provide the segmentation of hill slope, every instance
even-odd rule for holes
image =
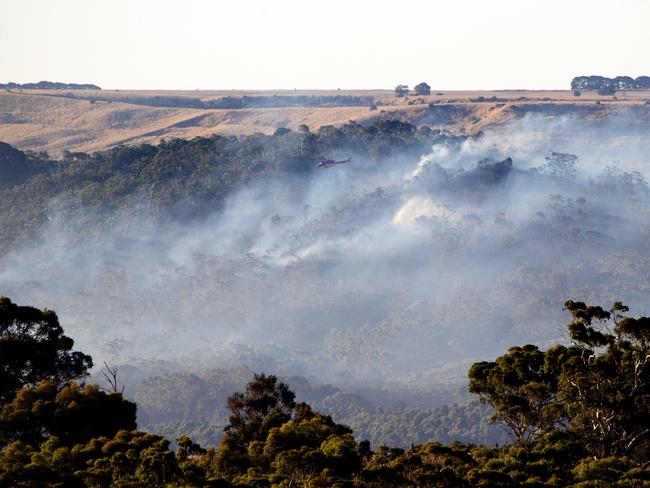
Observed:
[[[622,108],[633,107],[648,114],[650,107],[645,104],[647,93],[642,91],[623,93],[616,99],[588,93],[576,98],[569,92],[538,92],[516,91],[490,92],[451,92],[422,97],[415,96],[396,98],[391,91],[312,91],[244,92],[222,91],[169,92],[117,91],[7,90],[0,95],[0,139],[24,150],[47,151],[57,155],[65,150],[89,152],[112,147],[119,144],[156,143],[165,138],[189,138],[214,134],[240,135],[258,132],[270,134],[280,127],[295,129],[304,124],[313,129],[326,125],[339,126],[349,121],[370,122],[379,118],[395,118],[415,124],[425,124],[460,134],[470,134],[522,117],[527,113],[546,114],[550,116],[575,114],[580,117],[603,117]],[[264,98],[272,104],[288,106],[240,108],[203,108]],[[337,98],[360,98],[359,105],[334,105]],[[316,98],[326,99],[325,106],[307,106]],[[370,106],[365,99],[373,99]]]

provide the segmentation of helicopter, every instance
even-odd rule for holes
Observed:
[[[314,158],[317,163],[317,167],[324,169],[328,168],[328,167],[340,164],[344,164],[349,162],[351,161],[351,157],[346,158],[348,159],[337,161],[333,159],[332,159],[321,157],[317,158]]]

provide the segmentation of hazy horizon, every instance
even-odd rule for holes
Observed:
[[[36,82],[42,80],[96,84],[104,88],[135,89],[391,89],[400,82],[411,86],[426,80],[435,90],[546,89],[568,89],[571,78],[578,75],[650,75],[650,62],[642,53],[650,38],[644,23],[650,15],[650,4],[637,0],[625,0],[613,8],[610,2],[516,2],[512,0],[489,2],[412,2],[407,9],[387,1],[374,2],[371,6],[335,0],[325,3],[241,1],[210,4],[196,0],[180,3],[172,1],[114,2],[71,0],[57,3],[31,0],[0,4],[0,42],[2,82]]]

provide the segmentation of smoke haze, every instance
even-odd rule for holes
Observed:
[[[402,157],[376,163],[361,161],[247,187],[230,197],[224,209],[197,223],[174,222],[148,212],[146,204],[117,216],[90,215],[61,199],[52,202],[49,226],[34,246],[15,250],[0,261],[0,290],[16,302],[55,309],[78,349],[115,364],[161,362],[170,370],[242,366],[283,374],[300,374],[321,382],[377,384],[395,383],[430,384],[463,377],[470,362],[499,355],[510,345],[532,342],[547,345],[563,339],[562,326],[568,319],[561,306],[569,298],[608,305],[621,298],[637,314],[650,299],[650,257],[647,244],[650,233],[650,197],[645,181],[648,176],[648,130],[621,117],[594,125],[571,118],[529,117],[458,144],[438,144],[418,160]]]

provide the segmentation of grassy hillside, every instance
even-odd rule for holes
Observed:
[[[620,92],[616,98],[587,91],[577,98],[569,91],[432,92],[430,96],[412,96],[397,98],[390,90],[308,91],[161,91],[86,90],[76,91],[48,90],[6,90],[0,94],[0,139],[24,150],[47,151],[57,155],[64,150],[85,152],[99,150],[126,143],[156,143],[165,138],[189,138],[216,134],[227,135],[243,135],[258,132],[271,135],[279,126],[294,129],[304,124],[313,129],[326,125],[339,126],[352,120],[363,123],[383,118],[396,118],[416,124],[426,124],[460,134],[471,133],[518,118],[529,112],[555,113],[597,114],[601,117],[619,109],[633,106],[647,112],[646,100],[650,97],[645,91]],[[244,100],[243,108],[208,108],[215,106],[227,106],[224,100],[239,103]],[[267,101],[258,105],[286,105],[266,107],[253,104],[256,97]],[[315,98],[320,99],[321,106],[310,106]],[[337,97],[348,100],[337,101]]]

